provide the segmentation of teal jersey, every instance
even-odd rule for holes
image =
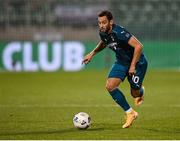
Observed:
[[[117,63],[121,64],[122,65],[129,66],[131,63],[133,56],[134,52],[134,48],[128,44],[129,39],[132,37],[132,34],[130,33],[124,28],[118,25],[114,24],[113,23],[112,32],[110,33],[100,32],[99,34],[101,39],[106,46],[115,52],[116,56]],[[141,62],[141,60],[143,61],[144,56],[142,52],[140,59]]]

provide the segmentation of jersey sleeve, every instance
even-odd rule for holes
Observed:
[[[106,46],[107,42],[105,35],[101,32],[99,32],[99,35],[102,42],[103,42]]]
[[[99,34],[101,41],[103,41],[105,44],[105,39],[103,34],[100,32]]]
[[[99,36],[102,42],[103,41],[104,43],[103,38],[100,32],[99,35]]]
[[[122,30],[118,32],[118,39],[119,39],[127,43],[128,43],[129,40],[132,36],[133,35],[124,28],[122,28]]]

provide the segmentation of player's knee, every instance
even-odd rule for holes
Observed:
[[[116,88],[112,83],[106,83],[106,87],[107,91],[111,92],[112,91]]]
[[[139,90],[131,89],[131,93],[132,97],[134,97],[135,98],[140,96],[140,91]]]

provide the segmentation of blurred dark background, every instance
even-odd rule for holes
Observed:
[[[105,9],[109,10],[113,13],[115,22],[126,28],[130,32],[136,36],[144,45],[144,51],[149,61],[149,67],[155,68],[178,69],[180,68],[180,40],[179,42],[180,34],[180,0],[0,0],[0,58],[2,57],[9,44],[13,41],[18,41],[24,49],[22,42],[29,41],[33,44],[33,48],[37,48],[40,41],[46,41],[47,43],[55,41],[63,42],[66,41],[76,41],[82,43],[85,49],[85,52],[82,51],[80,58],[95,47],[98,41],[100,40],[98,34],[97,18],[98,12]],[[112,54],[108,51],[106,51],[102,54],[91,64],[93,68],[102,68],[111,66],[114,60]],[[0,68],[7,68],[5,56],[2,63],[0,60]],[[18,60],[23,55],[14,54],[15,58],[14,60]],[[35,52],[34,54],[29,56],[36,56],[33,58],[38,58]],[[49,51],[49,56],[53,56],[50,53]]]
[[[47,32],[49,40],[57,39],[61,38],[65,40],[97,40],[97,13],[102,10],[106,9],[111,10],[114,16],[116,23],[120,24],[124,26],[134,34],[140,38],[147,40],[178,40],[180,36],[180,0],[110,0],[68,0],[0,0],[0,40],[37,40],[44,37]]]

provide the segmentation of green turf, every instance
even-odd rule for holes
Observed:
[[[121,129],[124,119],[124,113],[114,102],[105,89],[105,82],[107,70],[102,71],[84,71],[73,73],[62,72],[50,73],[6,73],[4,72],[0,73],[0,139],[121,139],[180,139],[180,72],[172,71],[149,71],[145,80],[146,92],[145,101],[141,107],[135,108],[133,101],[129,93],[129,86],[127,82],[122,84],[121,88],[127,97],[130,103],[139,113],[139,117],[129,129]],[[86,130],[78,130],[73,127],[72,121],[73,115],[81,111],[87,112],[92,117],[92,126]]]

